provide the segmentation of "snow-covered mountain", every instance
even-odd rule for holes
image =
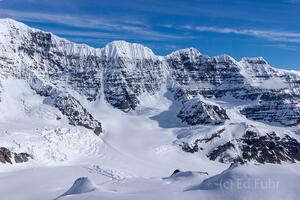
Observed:
[[[140,176],[141,172],[151,174],[155,167],[162,171],[155,174],[161,176],[161,172],[179,168],[200,171],[199,166],[214,174],[234,163],[248,164],[255,163],[266,164],[294,163],[300,161],[299,129],[300,125],[300,73],[272,68],[263,58],[243,58],[240,62],[227,55],[212,57],[201,54],[197,49],[189,48],[176,51],[164,57],[155,55],[152,50],[142,45],[120,41],[111,42],[101,49],[92,48],[84,44],[77,44],[43,31],[31,28],[19,22],[9,19],[0,19],[0,131],[4,134],[0,135],[0,167],[7,169],[40,165],[55,165],[65,163],[85,163],[91,171],[113,177]],[[103,162],[110,170],[97,167],[90,167],[91,160]],[[116,165],[121,166],[117,169],[111,170]],[[158,163],[154,167],[148,163]],[[166,167],[157,167],[160,163]],[[133,162],[128,166],[127,161]]]

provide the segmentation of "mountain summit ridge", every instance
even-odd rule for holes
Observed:
[[[77,43],[56,35],[51,32],[44,31],[40,29],[36,28],[33,28],[19,21],[17,21],[11,18],[0,18],[0,24],[4,25],[2,27],[6,26],[6,29],[1,30],[5,30],[13,28],[22,28],[23,30],[30,29],[34,31],[39,31],[50,34],[54,37],[58,38],[58,39],[67,41],[74,44],[87,47],[90,49],[95,49],[99,51],[102,51],[111,46],[127,49],[123,47],[135,47],[141,49],[143,48],[151,54],[154,54],[154,56],[161,57],[166,57],[171,55],[177,52],[181,52],[190,51],[192,52],[201,54],[201,52],[197,49],[193,47],[189,47],[181,49],[176,50],[166,55],[155,55],[151,49],[144,45],[139,43],[131,43],[124,40],[115,40],[106,44],[104,47],[99,48],[93,47],[84,43]],[[267,62],[262,56],[254,57],[244,57],[239,61],[226,54],[222,54],[224,55],[218,55],[213,57],[229,57],[237,62],[258,60]],[[292,73],[294,72],[292,71],[300,72],[300,71],[294,70],[287,70],[276,68],[275,69],[284,71],[288,71]]]

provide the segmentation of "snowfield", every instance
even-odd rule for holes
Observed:
[[[0,171],[0,192],[6,199],[15,200],[54,199],[66,192],[76,179],[80,177],[88,177],[97,186],[97,190],[82,195],[92,195],[87,199],[96,198],[105,190],[104,195],[108,198],[113,198],[114,196],[125,197],[127,193],[132,193],[137,185],[144,184],[143,190],[159,190],[158,184],[165,184],[162,178],[171,175],[175,169],[199,171],[199,169],[210,174],[215,174],[229,166],[213,162],[207,159],[203,160],[189,154],[182,152],[174,142],[177,137],[173,130],[159,127],[158,122],[150,119],[141,110],[150,110],[142,107],[139,113],[126,114],[119,110],[112,108],[106,104],[97,105],[89,108],[100,120],[105,128],[103,133],[100,137],[85,128],[75,127],[67,124],[65,119],[55,120],[61,113],[42,102],[44,98],[33,93],[25,82],[20,81],[16,84],[15,80],[8,80],[3,82],[3,96],[5,100],[0,103],[1,117],[1,135],[0,146],[10,146],[13,152],[27,152],[34,157],[30,162],[26,163],[1,165]],[[78,198],[82,198],[81,194],[60,196],[61,199]],[[130,189],[125,186],[128,181],[134,188]],[[123,190],[120,194],[116,196],[117,190]],[[164,187],[169,188],[169,180]],[[151,111],[151,115],[159,111]],[[141,191],[137,198],[144,193]],[[107,189],[101,187],[107,185]],[[154,195],[149,191],[148,195]]]
[[[245,199],[295,199],[300,193],[299,187],[300,181],[299,164],[268,165],[257,165],[235,166],[229,168],[229,164],[210,161],[205,155],[190,154],[182,151],[178,145],[179,141],[200,136],[210,136],[209,132],[213,132],[220,128],[213,126],[163,128],[158,125],[165,122],[152,120],[153,116],[166,112],[163,107],[159,110],[145,107],[141,107],[139,111],[126,114],[104,103],[94,104],[97,106],[89,108],[103,124],[104,132],[100,137],[95,135],[92,131],[79,127],[67,126],[64,117],[60,120],[50,120],[61,114],[56,110],[42,103],[43,98],[31,92],[26,84],[20,81],[16,86],[8,79],[3,85],[5,100],[0,103],[1,114],[1,138],[0,146],[11,146],[15,152],[28,152],[35,158],[28,163],[0,165],[0,191],[2,198],[6,200],[75,199],[81,200],[106,199]],[[240,130],[246,128],[238,124],[227,124],[228,135],[221,138],[217,143],[222,143],[234,134],[239,134]],[[176,168],[184,172],[170,176]],[[74,181],[81,177],[84,182],[79,184]],[[257,122],[256,127],[269,128]],[[161,99],[167,103],[171,106],[172,102],[167,99]],[[236,115],[236,121],[246,120]],[[72,187],[73,183],[76,187]]]

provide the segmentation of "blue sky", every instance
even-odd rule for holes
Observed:
[[[9,17],[25,23],[30,26],[54,33],[75,42],[86,43],[94,47],[103,47],[107,43],[114,40],[123,40],[141,43],[149,47],[158,55],[165,55],[175,50],[190,47],[195,47],[202,53],[211,56],[223,54],[228,54],[238,60],[244,57],[250,57],[263,56],[273,67],[288,69],[300,70],[300,0],[185,0],[86,0],[0,0],[0,18]]]

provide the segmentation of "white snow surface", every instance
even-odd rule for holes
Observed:
[[[80,198],[82,194],[59,196],[65,193],[75,180],[80,177],[87,177],[94,182],[96,186],[102,188],[94,192],[88,192],[92,196],[97,196],[105,189],[105,194],[114,196],[118,192],[120,197],[124,194],[133,192],[135,188],[123,188],[126,181],[134,185],[138,184],[146,190],[153,185],[157,187],[156,183],[163,183],[160,177],[167,177],[177,168],[186,171],[205,171],[211,174],[215,174],[229,166],[213,162],[206,159],[198,159],[195,155],[183,153],[174,142],[177,136],[172,129],[161,128],[155,120],[150,120],[149,116],[160,113],[168,107],[162,105],[161,110],[155,110],[145,113],[141,107],[140,112],[126,114],[108,105],[101,99],[93,105],[83,102],[90,112],[101,121],[105,132],[99,137],[88,129],[67,125],[67,119],[57,110],[44,102],[44,98],[34,93],[26,81],[8,79],[2,82],[2,100],[0,104],[1,117],[0,122],[0,146],[8,147],[12,152],[26,152],[32,155],[33,159],[26,163],[14,164],[0,164],[0,191],[5,199],[14,200],[54,199],[60,196],[61,199]],[[83,197],[88,199],[99,197]],[[152,109],[145,106],[144,110]],[[57,116],[63,117],[57,121]],[[107,188],[100,186],[106,184]],[[18,192],[11,192],[18,189]],[[165,98],[163,101],[168,102]]]

